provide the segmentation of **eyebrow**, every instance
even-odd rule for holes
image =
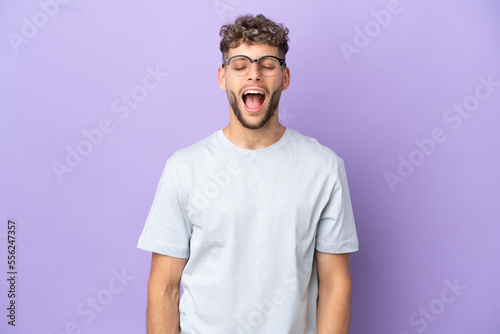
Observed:
[[[257,58],[253,58],[249,56],[245,55],[233,55],[235,56],[227,57],[228,58],[243,57],[247,57],[253,60],[258,59],[265,57],[274,57],[279,58],[279,56],[269,55],[265,55]]]

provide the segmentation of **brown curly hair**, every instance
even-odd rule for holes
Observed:
[[[288,44],[289,39],[288,37],[289,29],[285,27],[282,23],[278,24],[268,19],[264,15],[260,14],[255,16],[248,14],[246,15],[237,17],[234,24],[227,24],[222,26],[219,34],[222,38],[220,45],[220,50],[225,59],[230,48],[236,48],[242,43],[250,45],[255,44],[265,44],[278,47],[279,56],[284,58],[289,49]]]

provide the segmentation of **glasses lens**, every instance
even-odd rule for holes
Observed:
[[[262,74],[266,76],[271,76],[275,75],[278,71],[280,65],[279,61],[275,58],[271,57],[264,57],[260,60],[259,64],[259,68]]]
[[[230,60],[229,65],[230,69],[235,75],[240,76],[244,75],[247,73],[250,63],[250,62],[247,58],[243,57],[235,57]]]

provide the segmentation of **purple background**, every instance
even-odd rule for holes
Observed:
[[[174,152],[206,137],[229,123],[227,96],[217,85],[217,68],[221,63],[218,32],[221,25],[240,13],[261,13],[290,27],[290,50],[286,60],[291,70],[291,87],[281,96],[280,115],[281,124],[313,137],[332,149],[345,160],[360,242],[360,251],[351,256],[353,284],[351,334],[475,333],[486,334],[500,333],[499,268],[499,155],[500,87],[479,88],[484,100],[472,99],[482,77],[500,83],[500,4],[495,0],[401,1],[397,7],[394,1],[258,1],[240,0],[200,1],[68,1],[55,7],[56,1],[3,1],[0,5],[0,144],[0,256],[3,278],[7,270],[6,220],[13,217],[18,225],[17,327],[6,325],[7,287],[5,278],[0,279],[1,333],[145,333],[146,290],[151,254],[135,248],[166,160]],[[108,118],[108,130],[73,169],[58,178],[53,168],[54,161],[64,165],[68,149],[86,148],[84,130],[95,129]],[[401,157],[419,164],[391,187],[384,174],[397,174]],[[150,92],[140,88],[149,68],[169,73]],[[473,111],[460,122],[446,110],[465,102]],[[127,113],[120,96],[133,93],[141,101]],[[374,17],[389,6],[395,13],[381,25]],[[437,127],[441,129],[441,143],[425,141]],[[428,155],[421,154],[415,140],[427,142]],[[348,57],[341,47],[354,46],[360,46]],[[112,278],[123,270],[128,278],[121,282]],[[461,287],[454,292],[445,288],[454,282]],[[357,37],[366,27],[371,37]]]

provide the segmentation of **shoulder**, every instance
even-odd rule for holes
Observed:
[[[291,128],[291,137],[290,139],[294,147],[298,148],[301,152],[304,158],[310,159],[319,163],[324,166],[336,167],[337,168],[343,165],[344,163],[343,159],[335,152],[331,148],[320,143],[316,138],[309,136],[303,134]]]
[[[188,167],[196,164],[207,155],[210,147],[213,147],[216,133],[216,131],[209,136],[194,143],[186,147],[180,149],[176,151],[167,159],[166,164],[172,168],[177,169],[184,169]]]

